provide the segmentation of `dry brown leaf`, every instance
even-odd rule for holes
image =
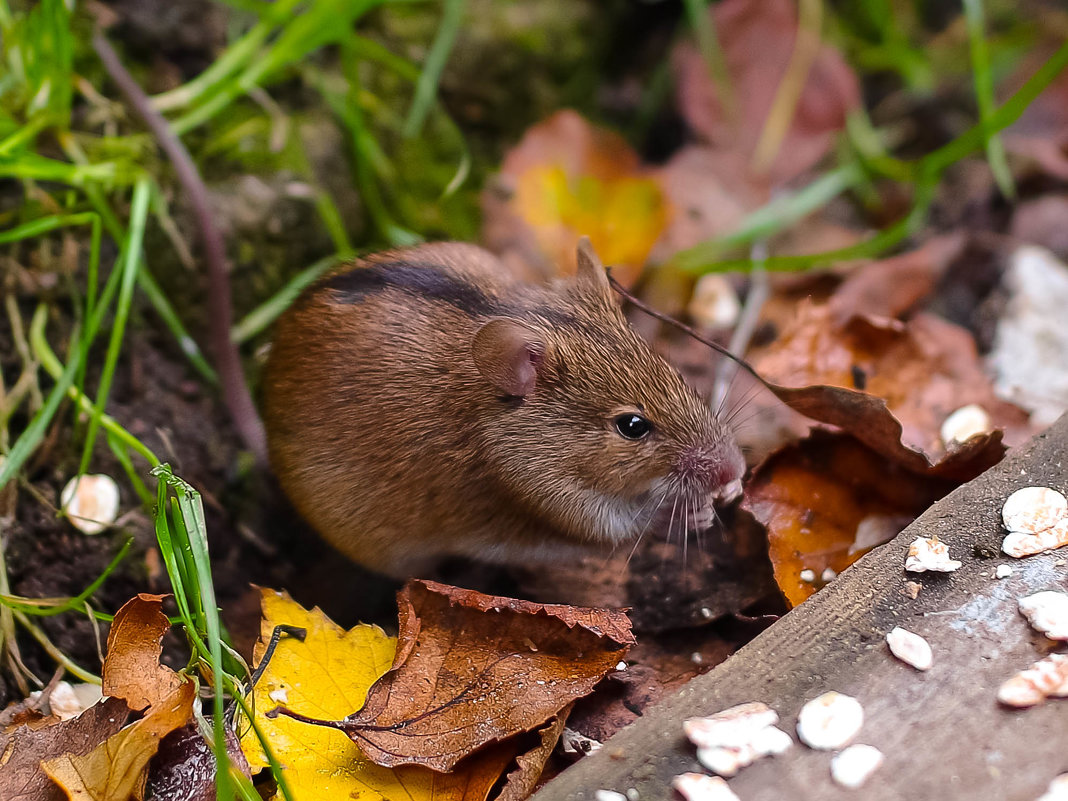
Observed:
[[[414,801],[483,801],[516,752],[515,740],[488,747],[461,761],[451,773],[443,774],[416,765],[387,769],[371,763],[349,738],[334,729],[308,725],[284,716],[264,717],[278,702],[321,717],[340,717],[364,703],[370,685],[387,671],[396,650],[394,641],[376,626],[361,625],[347,631],[337,626],[318,609],[306,610],[285,594],[263,588],[261,636],[254,649],[255,662],[261,663],[275,627],[282,624],[305,629],[305,638],[283,637],[254,689],[258,727],[275,753],[283,756],[285,774],[294,801],[318,801],[325,798],[358,798],[369,801],[405,798]],[[243,747],[253,769],[258,771],[269,764],[255,732],[245,726]]]
[[[954,483],[908,473],[850,437],[815,430],[810,438],[783,449],[759,466],[748,484],[743,505],[767,528],[769,548],[777,582],[792,607],[802,602],[830,579],[829,568],[835,576],[873,547],[893,536],[929,505],[954,487]]]
[[[102,690],[105,695],[124,699],[132,710],[143,710],[170,696],[183,681],[176,672],[160,663],[161,639],[171,626],[162,609],[162,600],[168,596],[140,593],[121,607],[116,614],[107,638],[107,647],[102,676]]]
[[[587,235],[604,263],[612,266],[617,279],[628,285],[634,282],[667,221],[669,210],[658,183],[640,164],[637,156],[622,138],[613,132],[593,127],[576,112],[563,110],[528,130],[518,145],[505,156],[500,173],[484,196],[484,243],[516,267],[540,278],[575,273],[578,238]]]
[[[589,693],[598,681],[615,667],[633,640],[627,615],[618,611],[540,604],[483,594],[432,582],[412,581],[399,593],[399,631],[397,652],[391,670],[370,689],[365,706],[339,724],[368,757],[381,766],[422,765],[443,772],[451,770],[460,759],[487,744],[539,726],[572,701]]]
[[[121,729],[130,713],[122,699],[110,698],[101,701],[74,718],[39,729],[24,724],[7,733],[0,735],[0,797],[5,801],[62,801],[64,794],[41,768],[41,762],[67,754],[84,755]]]
[[[547,724],[538,731],[538,745],[516,757],[518,768],[508,774],[504,785],[494,801],[524,801],[531,795],[538,783],[546,764],[560,737],[566,724],[572,704],[562,710]]]
[[[145,801],[216,801],[215,777],[216,763],[212,744],[206,740],[195,722],[177,729],[164,737],[155,756],[150,765],[145,788]],[[235,734],[228,727],[225,731],[227,746],[227,752],[233,766],[238,768],[247,776],[251,776],[250,768]]]
[[[1025,424],[1026,416],[1020,409],[997,398],[978,358],[974,341],[967,331],[930,314],[919,314],[905,323],[891,319],[853,316],[844,327],[835,325],[833,307],[801,303],[795,323],[754,361],[754,367],[769,383],[769,389],[793,409],[813,419],[841,427],[878,452],[911,470],[961,481],[968,480],[999,461],[1004,451],[1001,430],[977,436],[947,452],[940,439],[941,425],[952,412],[966,404],[980,404],[998,427],[1017,429]]]
[[[912,310],[916,305],[934,291],[941,277],[952,263],[964,250],[967,240],[962,233],[952,233],[932,239],[916,250],[865,265],[851,273],[830,299],[830,310],[836,326],[844,328],[854,316],[866,316],[884,318],[897,318]]]
[[[144,787],[148,764],[157,751],[161,740],[168,734],[189,722],[196,693],[196,684],[186,680],[167,697],[152,706],[143,718],[116,733],[85,755],[68,753],[41,763],[43,770],[65,790],[70,801],[126,801]]]
[[[725,114],[707,63],[691,42],[680,43],[673,54],[679,109],[691,128],[718,149],[737,151],[749,163],[798,39],[797,8],[793,0],[725,0],[710,7],[737,103],[738,121],[732,122]],[[836,49],[824,44],[819,47],[796,106],[789,127],[767,176],[772,186],[780,184],[810,169],[829,151],[850,110],[860,105],[859,81]]]

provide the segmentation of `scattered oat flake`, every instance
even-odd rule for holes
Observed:
[[[1004,526],[1008,531],[1035,534],[1049,529],[1068,514],[1068,501],[1062,493],[1047,487],[1033,486],[1020,489],[1011,494],[1004,504],[1002,514]]]
[[[1051,781],[1046,792],[1035,801],[1068,801],[1068,773],[1057,776]]]
[[[855,698],[836,692],[830,691],[806,703],[800,711],[796,730],[801,740],[814,749],[831,750],[844,746],[858,733],[863,723],[863,708]]]
[[[927,538],[917,537],[909,547],[905,568],[909,572],[953,572],[962,566],[961,562],[950,558],[947,546],[935,537]]]
[[[1053,654],[1035,663],[1031,668],[1019,673],[1003,683],[999,689],[997,697],[1004,704],[1015,707],[1027,707],[1041,703],[1048,697],[1068,697],[1068,655]]]
[[[1012,567],[1006,564],[1002,564],[997,566],[995,573],[995,577],[998,579],[1006,578],[1012,575],[1013,571]]]
[[[740,801],[735,793],[730,789],[725,780],[717,776],[711,776],[695,773],[684,773],[675,777],[671,786],[688,801]]]
[[[60,495],[61,505],[72,525],[85,534],[93,535],[102,532],[112,524],[117,517],[120,505],[119,487],[110,476],[103,474],[87,474],[73,477],[64,487]]]
[[[268,692],[268,697],[277,704],[288,704],[288,689],[284,685]]]
[[[983,407],[977,404],[969,404],[954,411],[946,418],[941,427],[940,434],[943,443],[948,446],[952,444],[962,443],[974,436],[988,433],[993,429],[990,416]]]
[[[775,726],[779,719],[777,713],[761,702],[750,702],[727,709],[708,717],[690,719],[684,722],[684,730],[691,742],[698,747],[697,758],[706,769],[728,778],[763,756],[782,753],[792,745],[792,739],[788,734]]]
[[[1018,603],[1020,612],[1025,616],[1034,628],[1053,640],[1068,640],[1068,594],[1057,591],[1043,591],[1019,599]]]
[[[902,589],[902,593],[908,597],[914,600],[917,598],[922,589],[922,584],[914,581],[907,581]]]
[[[1050,528],[1035,534],[1020,532],[1010,532],[1002,542],[1002,551],[1008,555],[1018,558],[1037,554],[1056,549],[1068,544],[1068,516]]]
[[[627,796],[622,793],[613,790],[599,789],[594,794],[595,801],[627,801]]]
[[[831,775],[836,783],[847,788],[856,789],[863,785],[867,780],[882,764],[884,760],[883,753],[873,746],[862,744],[856,744],[848,747],[835,756],[831,763]]]
[[[919,635],[900,627],[896,627],[886,634],[887,643],[893,655],[902,661],[921,671],[926,671],[932,666],[933,657],[930,645],[923,637]]]

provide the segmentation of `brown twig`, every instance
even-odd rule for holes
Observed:
[[[98,29],[93,35],[93,46],[108,73],[132,107],[145,123],[174,167],[177,178],[192,205],[200,232],[207,267],[209,331],[225,404],[244,444],[262,465],[267,461],[266,438],[264,428],[246,385],[237,346],[232,342],[230,334],[232,320],[231,295],[224,243],[214,222],[205,185],[190,155],[164,118],[152,106],[147,96],[122,64],[117,54],[102,33]]]

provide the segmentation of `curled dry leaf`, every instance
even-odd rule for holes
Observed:
[[[83,756],[121,730],[129,714],[125,703],[119,698],[109,698],[101,701],[73,719],[47,725],[20,725],[8,732],[0,733],[0,796],[7,801],[62,801],[66,796],[41,768],[41,763],[64,755]]]
[[[390,671],[370,689],[365,706],[339,724],[369,758],[381,765],[417,764],[448,772],[459,759],[484,745],[536,727],[576,699],[587,695],[601,678],[613,671],[633,640],[627,615],[618,611],[540,604],[483,594],[431,582],[412,581],[399,593],[400,621],[397,653]]]
[[[124,699],[132,710],[141,710],[154,705],[171,694],[183,682],[176,672],[160,663],[161,639],[171,626],[162,609],[162,600],[168,596],[142,593],[123,605],[116,614],[108,635],[102,679],[103,694]]]
[[[940,280],[951,265],[964,251],[967,240],[961,233],[953,233],[933,238],[917,249],[867,264],[849,274],[827,302],[834,326],[845,328],[854,317],[867,317],[887,320],[899,318],[911,312],[936,289]]]
[[[577,243],[581,236],[588,236],[605,264],[613,266],[613,274],[624,284],[633,284],[667,221],[669,210],[657,181],[640,165],[637,155],[618,134],[594,127],[574,111],[562,110],[527,131],[520,143],[504,157],[500,174],[483,197],[484,219],[483,241],[507,260],[543,278],[575,272]]]
[[[826,583],[825,579],[842,571],[871,548],[891,538],[927,506],[950,490],[951,483],[919,477],[894,465],[852,438],[817,430],[807,440],[780,450],[757,468],[749,482],[743,504],[768,530],[769,551],[777,583],[790,605],[798,605]],[[876,531],[882,534],[883,539],[872,538]]]
[[[164,737],[150,766],[144,792],[144,798],[162,801],[216,801],[215,771],[216,762],[212,746],[200,732],[198,724],[192,723],[176,730]],[[236,736],[230,729],[226,729],[227,753],[233,766],[247,776],[251,776],[250,769]]]
[[[707,63],[692,42],[681,43],[672,55],[680,111],[690,126],[717,149],[736,152],[743,161],[750,164],[795,48],[809,48],[812,60],[777,153],[767,172],[768,181],[775,186],[808,170],[828,152],[849,111],[860,104],[860,88],[856,76],[836,50],[815,40],[807,31],[798,34],[797,6],[790,0],[726,0],[709,8],[723,52],[737,107],[737,120],[731,117],[710,74]]]
[[[308,725],[284,716],[268,719],[263,715],[277,705],[270,697],[283,689],[292,708],[335,719],[362,705],[371,684],[388,669],[395,652],[395,641],[376,626],[361,625],[347,631],[336,625],[318,609],[306,610],[285,594],[265,589],[260,591],[263,611],[260,638],[254,649],[254,661],[261,662],[276,625],[287,625],[305,629],[304,641],[284,636],[279,642],[274,655],[253,691],[257,722],[275,754],[282,760],[288,781],[298,801],[317,801],[328,798],[407,799],[414,801],[483,801],[515,753],[510,743],[487,749],[460,764],[451,774],[441,774],[416,766],[387,769],[373,764],[346,735],[331,728]],[[269,764],[254,732],[245,725],[241,744],[252,770],[258,772]]]
[[[126,801],[143,787],[149,762],[155,756],[164,737],[189,722],[193,713],[193,704],[196,699],[196,684],[187,680],[177,687],[170,695],[151,706],[144,717],[113,735],[84,756],[70,753],[42,762],[42,769],[73,799],[91,799],[95,801]]]
[[[1004,704],[1015,707],[1027,707],[1042,703],[1048,697],[1068,697],[1068,655],[1052,654],[1037,662],[1030,668],[1019,673],[1003,683],[998,692],[998,700]]]
[[[1018,603],[1020,612],[1025,616],[1033,627],[1051,639],[1058,640],[1068,640],[1068,593],[1054,591],[1043,591],[1019,599]]]
[[[504,784],[494,801],[525,801],[535,789],[550,756],[562,734],[571,708],[569,705],[538,731],[538,745],[516,756],[517,769],[508,774]]]
[[[855,698],[833,691],[829,691],[805,704],[799,712],[797,727],[798,736],[806,744],[815,749],[830,750],[841,748],[856,736],[863,724],[864,717],[863,708]]]
[[[831,308],[802,302],[794,323],[755,360],[754,366],[769,383],[769,390],[794,410],[810,418],[842,428],[891,461],[914,472],[960,481],[969,480],[999,461],[1004,451],[1001,430],[973,437],[945,452],[940,442],[940,428],[946,416],[966,402],[982,404],[998,427],[1019,431],[1027,423],[1024,412],[996,397],[982,368],[971,333],[930,314],[918,314],[906,323],[890,319],[853,315],[843,327],[835,323]]]

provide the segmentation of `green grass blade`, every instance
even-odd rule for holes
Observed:
[[[968,33],[974,85],[981,123],[987,127],[995,106],[993,82],[985,33],[984,9],[982,0],[963,0],[963,4]],[[1003,196],[1010,199],[1016,197],[1015,186],[1007,160],[1004,146],[999,136],[988,132],[985,144],[987,159],[996,182]]]
[[[68,390],[73,384],[79,365],[79,359],[74,355],[69,361],[47,397],[43,405],[14,444],[0,466],[0,490],[4,487],[18,472],[43,439],[46,429],[51,422]],[[38,305],[33,318],[34,322],[43,327],[48,313],[48,306],[43,303]]]
[[[352,257],[353,253],[339,253],[319,260],[300,272],[272,297],[256,308],[231,329],[231,337],[235,343],[243,344],[264,330],[291,305],[303,290],[333,266]]]
[[[865,179],[864,171],[855,163],[837,169],[821,177],[798,192],[779,196],[745,217],[736,232],[705,242],[678,253],[671,259],[672,263],[685,272],[701,272],[722,255],[736,248],[773,235],[795,223],[811,212],[822,207],[833,198],[857,185]]]
[[[84,473],[88,467],[104,408],[107,402],[124,335],[132,301],[133,291],[141,262],[142,243],[149,209],[150,182],[143,178],[135,187],[131,206],[130,223],[127,237],[123,245],[121,270],[122,278],[117,305],[95,404],[90,419],[79,467],[79,474]]]
[[[410,109],[402,130],[403,136],[412,138],[418,135],[435,101],[441,76],[462,24],[466,0],[444,0],[443,16],[419,77]]]
[[[20,611],[28,615],[43,617],[56,615],[81,607],[103,584],[125,558],[135,541],[131,538],[126,541],[101,574],[84,590],[77,595],[63,600],[56,599],[56,604],[44,608],[34,603],[39,603],[38,599],[25,598],[17,596],[0,596],[0,604]]]

